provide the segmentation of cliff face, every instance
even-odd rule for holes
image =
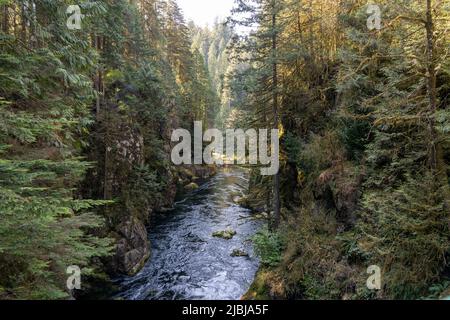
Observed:
[[[149,221],[150,214],[155,206],[153,191],[157,191],[158,177],[147,165],[146,153],[149,147],[144,134],[131,123],[129,118],[112,113],[101,121],[90,143],[91,148],[88,153],[89,160],[96,164],[87,175],[83,185],[83,195],[99,199],[112,200],[113,204],[103,207],[99,213],[105,217],[106,226],[100,233],[115,240],[115,254],[106,260],[106,271],[113,274],[133,274],[138,272],[150,255],[150,248],[148,244],[146,225]]]
[[[112,262],[112,268],[117,273],[133,275],[137,273],[144,265],[147,260],[150,256],[150,249],[147,231],[144,223],[135,217],[128,216],[125,222],[117,226],[116,238],[118,239],[116,249],[116,253]]]

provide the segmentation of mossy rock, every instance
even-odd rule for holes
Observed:
[[[168,213],[175,210],[175,208],[173,207],[163,207],[159,209],[158,212],[161,213]]]
[[[244,251],[240,249],[234,249],[232,253],[231,254],[232,257],[249,257],[249,254]]]
[[[221,238],[226,240],[230,240],[236,235],[236,231],[232,230],[226,230],[222,231],[218,231],[213,233],[213,237]]]
[[[237,204],[245,208],[249,208],[250,207],[249,203],[248,198],[247,196],[241,196],[238,201]]]
[[[265,212],[261,212],[263,213],[258,213],[254,215],[254,219],[267,219],[269,218],[267,213]]]
[[[244,294],[241,300],[269,300],[271,299],[268,286],[267,283],[267,278],[268,272],[262,269],[260,269],[257,273],[253,282],[251,286],[248,291]]]
[[[186,190],[191,191],[195,190],[199,188],[198,184],[197,184],[193,182],[189,184],[184,187]]]
[[[193,180],[192,179],[195,175],[192,170],[191,170],[187,168],[180,168],[179,172],[183,177],[184,178],[189,180]]]

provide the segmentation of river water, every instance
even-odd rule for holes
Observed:
[[[156,299],[167,300],[237,300],[249,289],[260,263],[253,251],[250,239],[262,226],[262,222],[253,219],[250,211],[239,206],[235,201],[237,196],[243,196],[248,186],[248,175],[246,170],[234,168],[224,168],[215,176],[205,183],[198,189],[186,195],[184,199],[176,204],[174,210],[167,213],[154,215],[148,231],[152,248],[151,258],[140,273],[132,277],[125,277],[117,280],[119,291],[115,298],[138,300],[152,300]],[[236,235],[230,240],[212,237],[214,232],[228,229],[236,230]],[[243,250],[250,257],[232,257],[231,253],[236,249]]]

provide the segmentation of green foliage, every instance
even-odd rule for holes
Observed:
[[[176,1],[147,0],[138,4],[133,1],[83,1],[79,4],[83,15],[81,30],[69,30],[66,26],[68,1],[33,1],[1,1],[0,38],[0,218],[1,253],[0,298],[62,298],[66,296],[64,277],[66,264],[83,266],[83,274],[97,274],[94,258],[109,254],[111,241],[96,236],[105,234],[132,215],[146,222],[149,210],[170,203],[163,193],[173,184],[169,162],[170,130],[175,126],[189,128],[196,119],[212,125],[220,102],[209,74],[206,62],[192,44],[190,32]],[[112,203],[98,199],[116,199],[115,204],[101,210],[96,207]],[[224,63],[224,44],[219,44],[223,56],[216,59]]]
[[[368,30],[367,25],[367,1],[359,0],[330,3],[318,0],[299,3],[295,0],[271,1],[250,1],[240,1],[233,12],[238,16],[243,13],[247,14],[242,25],[255,27],[252,32],[233,43],[237,52],[246,52],[236,59],[251,64],[234,73],[234,83],[244,89],[246,99],[237,115],[246,110],[250,123],[264,126],[270,123],[273,81],[271,68],[276,61],[282,89],[278,92],[284,136],[282,146],[282,178],[285,183],[282,202],[290,214],[285,214],[287,242],[282,261],[276,270],[282,277],[286,296],[295,298],[370,299],[415,299],[427,295],[432,284],[443,283],[450,267],[447,262],[450,243],[448,219],[449,188],[448,91],[449,86],[448,47],[448,9],[442,2],[436,2],[428,9],[426,1],[380,1],[382,16],[382,30]],[[384,287],[378,293],[370,292],[365,285],[367,267],[372,264],[379,265],[383,270]],[[260,192],[270,181],[252,177],[250,194],[253,202],[267,200],[267,193]],[[275,14],[281,24],[275,31],[269,20]],[[276,50],[268,45],[275,36],[279,41]]]
[[[305,298],[309,300],[322,300],[328,297],[333,295],[333,292],[324,284],[320,278],[318,279],[310,275],[305,275],[301,283],[302,291]]]
[[[409,299],[420,296],[432,283],[436,282],[446,267],[446,256],[450,249],[449,239],[450,233],[448,222],[449,211],[444,202],[445,194],[444,188],[435,183],[435,179],[429,175],[410,177],[400,186],[383,195],[383,200],[380,199],[380,192],[370,192],[364,197],[362,219],[359,225],[365,237],[365,250],[371,257],[372,262],[383,266],[383,275],[386,293],[395,298]]]
[[[369,139],[370,131],[371,127],[369,122],[359,121],[348,121],[343,127],[341,133],[341,139],[345,147],[348,154],[349,159],[354,160],[360,160],[363,156]]]
[[[129,212],[137,214],[139,216],[144,216],[144,221],[148,218],[145,217],[146,213],[142,213],[142,208],[151,208],[162,201],[163,201],[163,192],[167,186],[158,175],[158,173],[146,165],[134,168],[130,176],[130,183],[123,192],[124,202]]]
[[[428,290],[429,294],[426,296],[421,299],[430,300],[434,300],[443,298],[447,298],[448,300],[448,291],[450,288],[450,280],[446,279],[441,282],[434,284],[428,288]]]
[[[338,134],[334,131],[324,131],[323,136],[319,135],[311,135],[307,144],[303,145],[302,151],[299,155],[300,168],[313,177],[315,177],[325,170],[333,166],[333,162],[341,161],[344,157]]]
[[[368,259],[368,263],[382,265],[384,282],[383,297],[389,298],[412,299],[420,297],[432,283],[439,281],[448,266],[445,258],[448,253],[448,211],[445,204],[448,198],[448,186],[441,181],[447,181],[444,167],[449,165],[440,160],[439,173],[429,168],[431,142],[437,138],[435,131],[441,134],[446,130],[446,110],[433,110],[430,117],[430,93],[423,84],[429,80],[417,70],[427,65],[413,62],[424,58],[426,39],[425,29],[413,23],[396,23],[392,28],[375,36],[366,34],[365,26],[355,22],[365,19],[362,7],[341,20],[347,28],[348,45],[342,50],[342,71],[338,78],[338,89],[343,96],[341,115],[345,126],[342,131],[343,141],[351,158],[365,164],[367,172],[359,214],[359,220],[353,233],[352,252],[356,252],[355,262],[360,261],[357,257]],[[393,19],[404,12],[411,16],[418,16],[426,9],[423,3],[412,3],[400,2],[395,5],[385,3],[383,10],[384,19]],[[431,129],[425,123],[429,121],[429,117],[436,119],[435,128]],[[446,143],[444,135],[440,135],[439,149]],[[412,27],[421,31],[404,37]],[[441,46],[436,43],[436,52],[443,53]],[[435,20],[443,11],[435,11]],[[436,21],[436,28],[443,28],[440,23]],[[438,94],[435,99],[446,98]],[[438,92],[441,84],[437,83]]]
[[[342,252],[345,258],[352,264],[357,263],[362,263],[367,262],[370,257],[368,253],[363,251],[359,244],[360,238],[361,240],[361,235],[354,231],[352,231],[345,234],[337,236],[336,239],[342,243]]]
[[[301,162],[300,160],[300,156],[302,149],[301,143],[300,139],[290,132],[287,132],[284,138],[284,146],[286,150],[288,158],[289,161],[299,166]]]
[[[79,200],[72,198],[72,190],[69,186],[79,179],[89,165],[76,159],[58,162],[44,160],[24,161],[0,160],[0,237],[1,269],[0,284],[13,294],[13,298],[51,299],[65,297],[64,282],[65,269],[71,265],[88,266],[91,258],[109,255],[111,243],[109,239],[100,239],[85,232],[101,226],[104,220],[87,211],[96,206],[110,203],[105,201]]]
[[[61,3],[46,1],[38,3],[32,8],[26,0],[6,3],[13,9],[23,8],[22,15],[17,16],[24,26],[19,34],[4,26],[0,35],[1,48],[0,53],[0,222],[0,299],[60,299],[69,297],[66,286],[66,267],[73,265],[81,266],[84,275],[96,273],[91,259],[109,255],[112,243],[110,239],[97,237],[94,231],[102,227],[104,223],[103,219],[94,213],[96,207],[111,203],[106,201],[87,199],[81,199],[76,190],[86,171],[94,165],[79,156],[80,146],[86,145],[85,138],[92,120],[90,104],[94,96],[90,79],[97,57],[84,37],[77,37],[65,27],[66,15],[61,9]],[[98,10],[100,3],[91,3],[91,16],[85,20],[87,28],[92,18],[100,16],[105,10]]]
[[[220,105],[220,110],[215,109],[212,116],[216,121],[216,125],[223,125],[233,104],[231,96],[235,90],[230,90],[229,85],[233,78],[228,76],[233,68],[230,63],[228,50],[232,40],[233,32],[229,26],[222,22],[216,21],[211,28],[207,27],[203,28],[193,25],[189,26],[193,35],[192,48],[198,51],[203,58],[206,65],[207,73],[210,80],[209,86],[215,91],[210,94],[217,100],[216,104]]]
[[[447,109],[443,109],[438,111],[436,114],[437,130],[442,134],[442,138],[447,140],[446,141],[447,143],[450,135],[450,112],[448,108]]]
[[[278,233],[274,233],[267,230],[263,230],[256,234],[252,239],[255,246],[255,250],[256,254],[260,257],[261,263],[265,266],[272,267],[276,267],[280,263],[281,259],[281,255],[284,247],[284,243],[281,237]]]

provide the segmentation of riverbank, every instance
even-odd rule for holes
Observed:
[[[256,274],[253,282],[248,291],[242,296],[241,300],[276,300],[285,299],[285,295],[281,279],[274,270],[262,267],[261,267]]]

